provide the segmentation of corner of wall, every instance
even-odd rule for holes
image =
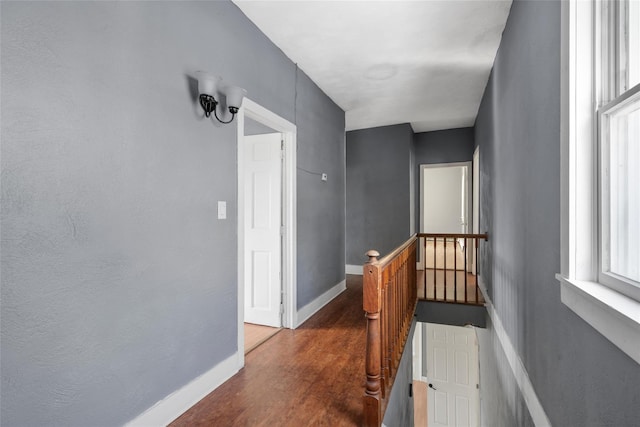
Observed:
[[[176,419],[194,405],[238,372],[241,368],[238,364],[238,353],[236,352],[209,370],[181,388],[175,391],[126,424],[125,427],[139,427],[167,425]]]
[[[356,275],[363,275],[363,269],[362,265],[355,265],[347,264],[345,267],[345,274]]]
[[[346,278],[328,290],[314,300],[297,311],[295,325],[296,328],[301,325],[327,304],[339,295],[346,290]]]

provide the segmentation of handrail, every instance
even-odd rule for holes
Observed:
[[[421,238],[423,237],[432,238],[445,238],[449,237],[456,238],[471,238],[482,239],[486,241],[488,240],[488,233],[473,234],[475,233],[418,233],[417,236]]]
[[[415,234],[405,242],[390,253],[378,260],[378,265],[385,267],[396,257],[411,244],[415,243],[416,239],[416,235]],[[368,257],[370,251],[366,252]],[[375,255],[376,257],[380,255]],[[372,251],[376,252],[375,250]]]
[[[390,393],[410,329],[417,302],[416,265],[417,235],[413,235],[409,240],[378,261],[379,252],[372,250],[366,253],[370,260],[363,266],[363,305],[367,321],[366,368],[366,387],[363,400],[364,408],[364,425],[377,427],[381,425]]]
[[[448,302],[481,305],[485,302],[480,294],[477,282],[477,267],[479,259],[479,240],[488,241],[488,234],[462,233],[418,233],[418,237],[423,242],[420,246],[423,251],[421,259],[423,263],[424,271],[422,275],[422,286],[420,299],[441,302]],[[475,261],[475,270],[470,267],[470,261]],[[427,252],[433,252],[431,258],[427,259]],[[463,285],[463,289],[459,290],[459,285]],[[471,245],[472,252],[467,251]],[[450,258],[446,259],[448,252]]]

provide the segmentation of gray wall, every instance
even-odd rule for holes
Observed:
[[[416,185],[414,189],[415,201],[415,218],[416,230],[419,232],[425,232],[429,230],[420,230],[420,194],[421,190],[420,169],[420,165],[431,164],[465,162],[472,161],[475,147],[474,140],[474,128],[459,128],[455,129],[418,133],[414,135],[415,168],[414,177]]]
[[[297,242],[298,258],[297,273],[298,293],[298,309],[304,306],[333,286],[345,279],[345,158],[345,137],[344,112],[336,107],[330,99],[320,91],[306,75],[299,71],[296,110],[296,119],[298,136],[297,159]],[[324,183],[320,177],[307,171],[326,173],[329,178]]]
[[[385,255],[409,238],[410,227],[410,159],[413,141],[413,133],[409,124],[402,124],[347,132],[346,162],[347,166],[347,195],[346,258],[347,264],[362,265],[367,259],[365,253],[372,248]]]
[[[432,323],[459,326],[463,326],[471,324],[479,328],[486,328],[487,318],[487,312],[484,306],[445,303],[419,300],[416,309],[415,315],[418,321],[425,323]]]
[[[515,377],[509,367],[509,362],[497,337],[489,316],[487,316],[487,324],[486,329],[476,328],[479,345],[480,379],[481,413],[481,426],[502,427],[525,427],[534,426],[533,421],[530,415],[522,394],[517,384]]]
[[[253,100],[298,125],[298,164],[327,171],[331,179],[327,185],[298,176],[298,235],[299,307],[344,278],[344,114],[228,1],[211,2],[1,2],[2,107],[1,316],[2,425],[121,425],[237,351],[236,126],[222,126],[200,118],[193,81],[185,73],[199,69],[209,70],[246,89]],[[228,220],[215,220],[217,200],[228,201]]]
[[[536,392],[552,424],[558,426],[634,426],[640,417],[640,367],[561,303],[559,285],[554,276],[560,268],[560,1],[514,1],[492,72],[481,104],[475,128],[475,141],[480,146],[481,176],[481,229],[489,232],[481,273],[490,289],[490,295],[510,339],[523,362]],[[498,419],[504,411],[494,411],[485,406],[483,410],[496,415],[497,419],[487,421],[487,425],[528,425],[527,416],[521,411],[509,414],[507,419]],[[483,394],[497,395],[510,392],[495,385],[493,389],[484,389]],[[511,376],[507,364],[498,364],[499,377]],[[495,375],[483,362],[481,377]],[[480,348],[490,346],[491,340],[481,336]],[[501,357],[483,352],[484,357]]]
[[[428,132],[416,133],[414,137],[416,161],[417,164],[430,164],[464,162],[472,160],[475,147],[474,142],[474,128],[458,128],[445,130]]]
[[[388,404],[383,419],[383,426],[393,427],[410,426],[414,426],[414,404],[413,397],[409,395],[410,386],[413,382],[413,349],[412,342],[416,327],[416,320],[413,320],[407,340],[401,358],[400,363],[396,372],[396,377],[392,386]]]
[[[245,116],[244,129],[244,135],[260,135],[272,133],[277,133],[277,131],[252,119],[249,117]]]

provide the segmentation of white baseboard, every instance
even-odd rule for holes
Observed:
[[[125,427],[151,427],[166,426],[177,418],[240,370],[237,364],[238,358],[236,352],[234,354],[183,387],[175,391],[126,424]]]
[[[505,354],[514,377],[523,397],[535,426],[540,427],[552,426],[539,400],[531,382],[525,367],[517,353],[504,327],[498,314],[495,309],[487,291],[486,286],[479,275],[477,276],[480,289],[486,302],[485,306],[490,317],[495,331],[501,346]]]
[[[363,265],[351,265],[347,264],[345,267],[345,272],[346,274],[355,275],[363,275]]]
[[[298,327],[322,308],[346,289],[346,279],[345,279],[318,297],[314,300],[297,311],[296,322],[296,328]]]

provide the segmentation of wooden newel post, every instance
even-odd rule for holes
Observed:
[[[381,295],[380,291],[381,273],[377,258],[380,254],[374,250],[369,250],[366,255],[370,258],[363,268],[363,307],[366,315],[367,329],[366,360],[365,364],[366,374],[366,386],[364,398],[364,416],[363,425],[367,427],[378,427],[382,424],[381,371],[381,346],[380,323]]]

